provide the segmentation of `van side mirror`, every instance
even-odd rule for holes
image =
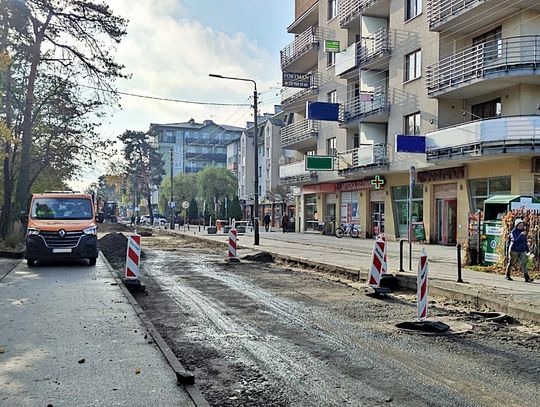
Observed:
[[[28,215],[25,211],[21,211],[19,217],[19,219],[21,223],[28,223]]]

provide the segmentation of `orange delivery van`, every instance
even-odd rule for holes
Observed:
[[[33,194],[28,214],[21,214],[27,222],[27,230],[25,256],[29,267],[35,266],[36,261],[60,258],[88,259],[90,265],[95,265],[98,254],[97,243],[97,232],[95,206],[91,195],[68,192],[50,192],[39,194]]]

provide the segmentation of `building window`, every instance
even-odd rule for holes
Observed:
[[[335,53],[333,52],[327,52],[327,67],[330,67],[335,65]]]
[[[405,81],[408,81],[419,78],[421,75],[421,50],[418,50],[405,56]]]
[[[328,0],[328,21],[336,17],[338,12],[338,9],[337,0]]]
[[[327,139],[327,155],[330,156],[336,156],[337,154],[336,143],[336,139],[335,137],[333,138]]]
[[[477,37],[473,38],[473,46],[477,48],[479,52],[483,52],[483,59],[485,62],[489,61],[494,60],[502,56],[502,27],[498,27]]]
[[[422,12],[422,1],[424,0],[406,0],[406,14],[405,19],[406,21],[415,17],[421,14]]]
[[[420,133],[420,112],[405,116],[404,119],[404,133],[408,135],[419,135]]]
[[[501,99],[499,98],[493,100],[477,104],[471,106],[471,118],[472,120],[489,118],[498,117],[501,115],[502,109]],[[464,112],[465,114],[468,112]]]
[[[478,179],[469,180],[469,184],[471,200],[471,207],[472,211],[483,210],[484,201],[488,198],[494,195],[511,195],[511,176],[506,177]]]
[[[396,237],[407,237],[408,213],[409,185],[405,186],[392,187],[392,197],[396,229]],[[412,205],[412,222],[423,222],[423,184],[418,184],[413,188]]]
[[[337,91],[335,90],[332,91],[327,93],[327,102],[330,103],[337,103]]]

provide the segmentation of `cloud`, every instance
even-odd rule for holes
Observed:
[[[115,13],[129,20],[127,35],[117,47],[116,59],[126,66],[126,73],[131,74],[131,79],[118,81],[118,89],[127,92],[178,99],[230,103],[248,103],[248,97],[254,93],[251,83],[210,78],[207,74],[212,73],[255,79],[260,92],[275,86],[280,77],[279,60],[267,50],[259,47],[255,41],[242,32],[227,34],[204,24],[204,14],[199,21],[184,17],[189,14],[180,0],[114,0],[110,4]],[[147,130],[150,123],[180,122],[193,118],[199,122],[209,118],[216,122],[243,127],[248,120],[252,120],[252,110],[248,107],[228,107],[206,106],[149,100],[123,96],[120,101],[122,108],[104,122],[101,131],[102,137],[115,138],[126,129]],[[267,94],[266,99],[272,99],[268,106],[262,105],[260,111],[267,111],[276,100],[276,94]],[[90,173],[83,174],[81,183],[97,178],[95,169]],[[97,162],[99,168],[104,166]]]

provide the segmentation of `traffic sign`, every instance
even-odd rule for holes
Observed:
[[[309,155],[305,157],[305,171],[334,171],[334,157],[330,156],[325,156]]]
[[[188,209],[190,205],[188,201],[183,201],[182,206],[183,209]]]
[[[172,210],[173,209],[176,207],[176,203],[174,201],[170,201],[172,202],[169,202],[169,206]]]

